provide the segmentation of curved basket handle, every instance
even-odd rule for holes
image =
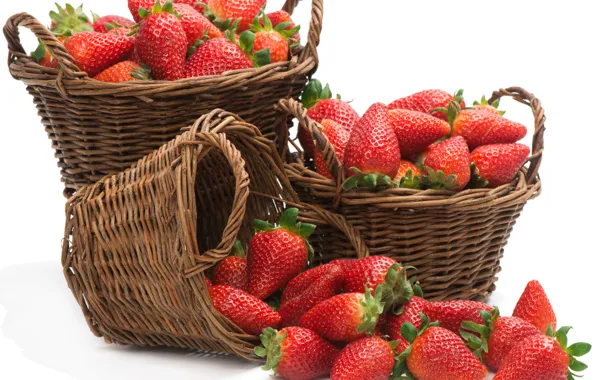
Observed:
[[[541,164],[544,145],[544,140],[545,122],[546,118],[540,100],[536,98],[533,94],[519,87],[511,87],[494,91],[489,101],[489,104],[505,96],[511,97],[517,101],[531,107],[534,117],[534,130],[532,144],[532,154],[529,158],[530,164],[526,178],[526,183],[529,185],[533,184],[539,175],[538,171]]]
[[[299,55],[299,61],[304,62],[308,57],[312,57],[315,62],[315,70],[319,63],[319,60],[317,48],[319,44],[323,23],[323,0],[312,0],[312,8],[308,34],[307,43],[305,47]],[[300,0],[286,0],[286,1],[282,9],[291,15],[298,4]]]

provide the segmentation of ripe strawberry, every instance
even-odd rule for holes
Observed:
[[[373,189],[378,185],[391,185],[393,179],[397,173],[401,159],[398,139],[392,127],[387,107],[380,102],[372,105],[354,127],[344,153],[344,166],[347,179],[343,186],[346,191],[362,185]]]
[[[514,144],[497,144],[481,146],[475,149],[471,155],[471,160],[475,163],[476,169],[476,174],[488,182],[488,187],[497,187],[511,182],[515,177],[526,160],[530,153],[530,148],[522,144],[512,143]]]
[[[494,101],[495,102],[489,104],[485,96],[483,96],[481,100],[482,101],[474,101],[473,106],[474,109],[478,110],[482,110],[492,114],[503,115],[504,115],[506,111],[498,110],[498,108],[500,104],[500,100],[498,99]]]
[[[136,43],[136,48],[142,62],[146,63],[151,69],[154,77],[158,80],[176,80],[184,77],[184,66],[188,42],[186,35],[181,22],[174,13],[172,2],[167,1],[163,7],[157,2],[150,12],[141,7],[139,12],[143,17],[137,32]]]
[[[198,12],[203,15],[204,15],[205,11],[205,6],[206,6],[203,2],[195,0],[174,0],[173,3],[176,4],[186,4],[191,6]]]
[[[338,349],[312,331],[299,327],[288,327],[279,331],[269,328],[265,329],[261,335],[261,341],[263,345],[255,348],[255,355],[268,359],[263,369],[267,371],[273,369],[274,374],[289,380],[306,380],[318,378],[329,374],[334,361],[338,354]]]
[[[402,311],[397,314],[390,312],[388,313],[386,331],[391,340],[400,342],[397,346],[397,352],[400,353],[404,351],[410,344],[405,340],[401,334],[401,327],[407,322],[411,323],[415,328],[419,329],[422,321],[420,313],[424,313],[429,302],[418,296],[413,296],[404,306]]]
[[[306,291],[315,281],[322,277],[326,276],[341,277],[341,284],[343,287],[344,271],[342,267],[333,263],[328,263],[303,272],[289,281],[282,294],[281,301],[282,305]]]
[[[214,270],[213,277],[213,282],[217,285],[226,285],[247,291],[248,291],[248,265],[243,246],[241,242],[237,241],[232,249],[231,256],[228,256],[218,263]]]
[[[343,270],[345,274],[352,266],[354,264],[359,260],[356,259],[337,259],[330,261],[329,264],[336,265],[340,266]]]
[[[409,161],[405,160],[401,160],[399,169],[397,174],[395,178],[395,182],[399,184],[399,187],[404,188],[419,189],[421,185],[421,181],[422,175],[419,168],[413,163]]]
[[[436,322],[430,323],[427,317],[423,313],[420,330],[416,329],[411,323],[407,322],[402,326],[401,333],[410,345],[407,349],[398,356],[398,363],[393,375],[398,376],[406,373],[410,378],[415,378],[419,380],[484,380],[488,372],[477,357],[468,349],[460,337],[454,332],[438,326]]]
[[[111,24],[107,24],[107,29],[108,29],[106,33],[111,34],[125,36],[129,36],[132,32],[133,34],[133,30],[127,27],[112,27]]]
[[[324,119],[321,123],[322,131],[328,139],[334,149],[337,160],[341,163],[343,163],[344,151],[350,137],[350,134],[347,128],[332,120],[328,119]],[[320,150],[315,148],[314,158],[316,170],[320,174],[330,179],[334,179],[328,168],[323,154]]]
[[[228,71],[249,68],[253,67],[253,63],[249,57],[245,54],[239,46],[228,40],[223,38],[216,38],[208,40],[201,44],[187,61],[185,67],[185,77],[196,77],[214,75],[219,75]]]
[[[577,343],[567,346],[567,334],[571,327],[562,327],[555,335],[551,329],[548,336],[539,334],[530,336],[513,347],[502,363],[499,370],[493,380],[560,380],[573,379],[577,376],[581,377],[577,373],[586,369],[588,366],[576,359],[588,353],[591,349],[591,345],[587,343]]]
[[[425,90],[403,98],[398,99],[388,105],[388,109],[400,109],[416,111],[432,115],[441,119],[448,120],[445,114],[441,112],[433,111],[437,108],[448,108],[450,101],[455,101],[461,105],[461,109],[465,107],[465,103],[463,99],[463,90],[459,90],[454,96],[442,90]]]
[[[199,40],[203,39],[204,37],[213,38],[219,38],[223,37],[222,32],[205,17],[201,13],[197,12],[193,6],[185,4],[173,4],[174,9],[180,17],[180,21],[187,37],[188,45],[192,46]]]
[[[549,300],[543,288],[539,282],[535,280],[531,280],[527,285],[525,289],[517,303],[513,312],[513,316],[526,320],[536,327],[544,334],[547,330],[548,326],[552,325],[552,330],[556,329],[557,322],[555,313]]]
[[[128,0],[128,7],[135,22],[140,22],[143,18],[140,14],[140,10],[143,9],[148,10],[152,8],[156,4],[156,0]],[[159,4],[163,6],[165,2],[161,0]]]
[[[64,9],[57,4],[56,3],[57,11],[50,11],[49,15],[51,20],[50,30],[57,36],[71,36],[80,32],[89,32],[94,30],[88,16],[83,11],[83,7],[82,3],[76,10],[71,4],[66,4]]]
[[[400,150],[402,157],[410,157],[425,150],[429,145],[446,136],[451,132],[450,124],[445,121],[421,112],[398,109],[389,111],[393,128],[399,141]]]
[[[58,68],[58,63],[57,61],[48,48],[44,44],[40,42],[36,50],[31,53],[31,57],[38,63],[42,66],[50,68]],[[66,37],[58,37],[58,39],[62,44],[65,41]]]
[[[337,295],[318,304],[309,310],[300,320],[299,325],[315,332],[324,338],[333,341],[348,342],[356,340],[372,333],[383,311],[383,306],[379,292],[374,298],[368,289],[363,293],[345,293]]]
[[[425,186],[434,189],[463,190],[469,182],[471,177],[471,155],[465,140],[459,136],[445,140],[434,146],[429,150],[423,163],[425,174],[423,180]]]
[[[266,0],[209,0],[207,4],[210,12],[215,19],[216,24],[220,24],[222,30],[226,30],[232,22],[239,21],[238,26],[238,31],[241,32],[248,30],[252,22],[259,14],[266,4]]]
[[[430,302],[425,309],[425,313],[430,320],[439,322],[440,326],[456,333],[460,331],[462,322],[469,321],[476,323],[482,323],[483,320],[480,314],[481,310],[488,311],[492,310],[492,307],[484,303],[466,300],[458,300],[456,301]]]
[[[468,345],[490,370],[496,372],[507,355],[514,346],[529,336],[541,334],[539,330],[528,322],[522,319],[515,317],[500,317],[498,308],[494,308],[491,312],[484,311],[480,311],[483,321],[482,325],[472,322],[463,322],[462,327],[461,336],[467,341]]]
[[[121,27],[128,28],[134,26],[135,22],[127,18],[121,16],[113,15],[109,15],[101,17],[93,13],[93,23],[92,27],[95,32],[104,33],[109,32],[107,31],[116,27]],[[108,27],[111,26],[111,28]]]
[[[205,282],[208,288],[211,288],[213,286],[212,282],[209,278],[205,278]]]
[[[364,293],[366,286],[370,289],[373,294],[377,286],[385,282],[386,277],[391,267],[397,264],[397,261],[391,258],[384,256],[370,256],[358,260],[353,263],[350,269],[345,274],[344,290],[347,292],[355,292]],[[401,267],[399,269],[401,272]]]
[[[267,16],[270,20],[273,27],[276,27],[283,23],[287,24],[284,30],[291,30],[296,27],[295,23],[292,19],[290,14],[283,10],[279,10],[271,13],[268,13]],[[300,43],[300,35],[298,31],[290,36],[290,47],[299,47]],[[265,25],[264,24],[262,16],[260,20],[261,25]]]
[[[282,23],[275,27],[273,26],[271,20],[264,13],[260,20],[255,19],[255,21],[251,24],[250,29],[255,35],[254,46],[254,50],[257,51],[265,49],[269,49],[272,63],[287,61],[289,56],[290,42],[290,38],[299,31],[300,27],[297,26],[289,30],[284,30],[289,23]]]
[[[394,354],[395,343],[390,343],[378,337],[368,337],[353,342],[347,345],[339,354],[333,365],[331,372],[331,380],[359,380],[363,379],[372,380],[388,380],[392,372],[395,362],[395,352]]]
[[[74,58],[78,67],[82,70],[87,72],[89,76],[93,77],[111,66],[128,58],[134,49],[134,39],[130,37],[114,35],[105,33],[89,32],[82,32],[74,35],[66,40],[65,46],[70,55]]]
[[[261,220],[254,220],[253,226],[257,233],[250,243],[248,253],[249,283],[249,292],[258,298],[264,299],[283,287],[303,270],[312,254],[312,249],[307,239],[314,231],[316,226],[309,224],[297,223],[298,209],[294,208],[289,208],[282,214],[279,228]]]
[[[101,73],[94,77],[94,79],[105,82],[124,82],[138,80],[150,80],[150,74],[147,69],[136,63],[131,61],[123,61],[112,66],[101,72]]]
[[[264,302],[249,294],[242,290],[225,285],[214,285],[209,289],[213,307],[220,313],[241,329],[248,334],[256,335],[260,334],[263,329],[268,327],[277,328],[281,320],[280,314]]]

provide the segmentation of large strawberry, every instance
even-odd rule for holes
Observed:
[[[359,186],[365,186],[369,188],[374,188],[378,185],[391,185],[398,171],[401,159],[398,139],[392,126],[387,107],[381,103],[376,103],[371,106],[353,128],[351,135],[344,154],[344,166],[347,179],[343,186],[346,191]]]
[[[242,290],[225,285],[213,285],[209,290],[213,306],[217,311],[227,318],[246,333],[256,335],[260,334],[263,329],[268,327],[277,328],[281,320],[279,313],[271,308],[268,304],[249,294]]]
[[[66,4],[64,8],[56,4],[57,11],[50,11],[49,15],[51,20],[50,30],[57,36],[71,36],[80,32],[89,32],[94,30],[88,16],[84,13],[82,3],[76,10],[71,4]]]
[[[215,18],[215,22],[224,30],[228,28],[234,21],[238,21],[238,31],[242,32],[250,29],[250,25],[259,14],[266,4],[266,0],[209,0],[207,4],[210,14]]]
[[[248,289],[248,265],[243,246],[241,242],[237,241],[232,249],[231,256],[229,256],[220,261],[215,268],[213,274],[213,283],[216,285],[227,285],[247,291]]]
[[[151,79],[150,73],[148,69],[132,61],[124,61],[111,66],[93,78],[97,80],[107,82],[123,82],[139,80],[147,80]]]
[[[255,19],[255,21],[251,25],[250,30],[255,33],[254,50],[257,51],[269,49],[272,63],[287,61],[289,56],[290,44],[290,40],[293,35],[299,31],[300,27],[296,25],[293,29],[285,30],[289,23],[282,23],[274,27],[267,15],[263,14],[260,20]]]
[[[96,32],[104,33],[108,32],[110,26],[115,27],[124,27],[126,28],[134,26],[135,22],[127,18],[121,16],[115,15],[99,16],[93,13],[93,30]]]
[[[296,27],[296,25],[288,12],[281,10],[270,13],[268,13],[267,16],[270,20],[273,27],[276,27],[281,24],[286,24],[284,30],[291,30]],[[301,41],[299,32],[295,32],[290,38],[290,46],[293,52],[299,47]],[[263,26],[264,24],[262,16],[260,21]]]
[[[445,114],[434,110],[437,108],[447,108],[451,101],[456,101],[462,108],[465,107],[465,103],[463,99],[463,90],[459,90],[454,96],[442,90],[433,89],[419,92],[403,98],[398,99],[388,105],[389,109],[400,109],[416,111],[429,114],[447,121],[447,118]]]
[[[328,264],[321,265],[303,272],[291,280],[284,289],[281,298],[281,305],[305,292],[315,281],[324,276],[341,276],[342,287],[345,275],[343,267],[335,263],[330,263]]]
[[[429,303],[425,309],[425,313],[430,320],[439,322],[440,326],[456,333],[460,331],[462,322],[469,321],[476,323],[482,323],[483,321],[480,312],[483,311],[491,311],[493,308],[485,303],[467,300],[454,300],[456,301],[433,302]]]
[[[241,47],[225,38],[214,38],[201,43],[196,50],[187,61],[185,67],[185,73],[186,77],[197,77],[215,75],[219,75],[225,72],[229,71],[249,68],[253,67],[253,62],[249,56],[245,53]]]
[[[591,349],[591,345],[587,343],[576,343],[568,346],[567,334],[571,327],[563,327],[554,334],[552,329],[547,332],[547,336],[539,334],[529,336],[513,348],[506,357],[493,380],[573,380],[576,376],[582,377],[576,374],[586,369],[587,365],[575,359],[588,353]]]
[[[461,136],[450,138],[432,146],[426,156],[423,163],[424,167],[424,171],[423,186],[434,189],[461,190],[466,187],[470,180],[471,176],[471,155],[465,140]]]
[[[401,157],[410,157],[423,151],[431,144],[446,136],[451,132],[451,128],[448,122],[441,120],[426,113],[415,111],[399,109],[389,110],[392,125],[399,141]]]
[[[350,137],[350,133],[348,129],[342,125],[330,119],[324,119],[321,123],[323,133],[324,133],[334,150],[336,157],[340,164],[343,163],[344,151]],[[314,156],[315,166],[318,173],[330,179],[334,179],[329,170],[323,154],[320,150],[315,148]]]
[[[339,354],[333,365],[331,372],[331,380],[388,380],[392,372],[395,362],[395,342],[390,343],[378,337],[367,337],[348,344]]]
[[[153,76],[158,80],[176,80],[184,77],[184,66],[188,43],[187,37],[180,20],[175,14],[172,3],[168,0],[163,7],[157,1],[150,12],[142,8],[139,11],[143,18],[137,31],[136,44],[136,49],[142,62],[146,64],[151,68]]]
[[[289,208],[282,214],[279,227],[261,220],[255,220],[253,226],[257,233],[250,243],[248,251],[249,285],[249,292],[258,298],[265,299],[283,287],[303,270],[312,254],[312,249],[307,239],[314,231],[316,227],[311,224],[297,223],[298,209],[294,208]]]
[[[391,340],[399,342],[397,346],[397,352],[400,353],[404,351],[410,345],[401,334],[401,327],[407,322],[411,323],[417,330],[421,327],[422,319],[419,313],[424,313],[429,302],[420,296],[414,296],[402,307],[404,308],[396,313],[390,312],[387,313],[387,320],[386,331]]]
[[[515,317],[500,317],[498,308],[495,308],[490,312],[482,310],[480,313],[483,320],[482,324],[467,321],[462,323],[462,328],[461,335],[467,341],[468,345],[489,369],[496,372],[507,355],[515,345],[522,341],[529,336],[541,334],[539,330],[528,322],[522,319]]]
[[[497,187],[509,183],[513,180],[528,157],[530,152],[530,148],[522,144],[513,143],[511,144],[497,144],[480,146],[471,153],[471,159],[474,163],[476,168],[476,174],[481,178],[487,181],[489,187]]]
[[[528,321],[542,332],[545,333],[550,325],[553,330],[556,329],[557,319],[551,304],[543,288],[539,282],[535,280],[531,280],[527,285],[525,289],[517,303],[512,315]]]
[[[288,327],[279,331],[269,328],[265,329],[261,335],[262,346],[255,347],[255,354],[260,357],[266,358],[267,362],[262,369],[267,371],[273,370],[274,374],[289,380],[308,380],[318,378],[329,374],[334,361],[338,354],[338,349],[312,331],[301,327]]]
[[[65,43],[65,47],[69,53],[75,60],[78,67],[83,71],[87,72],[89,76],[93,77],[111,66],[128,58],[134,49],[134,38],[104,33],[90,32],[81,32],[67,39]]]
[[[413,163],[409,161],[405,160],[401,160],[398,172],[395,178],[395,182],[402,188],[419,189],[421,186],[421,182],[422,174],[419,168]]]
[[[180,21],[187,37],[188,45],[191,46],[205,37],[212,38],[219,38],[223,37],[222,32],[203,15],[195,10],[193,6],[185,4],[173,4],[173,8],[180,17]]]

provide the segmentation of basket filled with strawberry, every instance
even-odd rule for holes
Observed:
[[[318,67],[317,47],[322,26],[323,0],[312,0],[312,15],[306,40],[301,46],[299,27],[290,17],[299,0],[288,0],[281,11],[265,10],[266,0],[209,0],[204,3],[180,0],[128,0],[131,17],[107,15],[89,17],[82,9],[67,5],[50,12],[51,25],[47,28],[31,15],[24,13],[13,15],[3,27],[9,50],[9,70],[13,77],[24,82],[35,103],[56,154],[67,196],[82,186],[95,182],[105,175],[118,173],[176,136],[182,128],[213,109],[224,108],[259,126],[272,126],[276,116],[273,107],[281,98],[297,98],[308,79]],[[19,26],[31,30],[39,40],[39,46],[29,55],[19,39]],[[273,130],[265,128],[261,131],[272,139]]]
[[[491,98],[466,105],[461,91],[453,95],[441,90],[427,90],[393,101],[389,105],[374,103],[361,117],[348,102],[333,97],[330,90],[313,79],[305,89],[301,102],[282,99],[278,105],[280,123],[293,116],[298,122],[297,143],[280,127],[281,152],[287,159],[286,172],[302,201],[342,215],[359,231],[372,255],[386,255],[404,264],[418,267],[418,277],[430,300],[467,299],[483,300],[494,290],[503,250],[516,221],[527,201],[540,195],[541,184],[538,172],[543,152],[544,114],[540,101],[532,94],[518,87],[495,91]],[[519,142],[527,133],[526,126],[505,117],[497,107],[502,97],[510,97],[532,109],[535,122],[531,148]],[[327,243],[322,256],[327,260],[344,257],[350,244],[324,227],[317,232],[325,232]]]

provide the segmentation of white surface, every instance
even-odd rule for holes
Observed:
[[[542,196],[528,204],[516,226],[505,253],[498,288],[491,301],[509,314],[528,280],[536,278],[544,284],[562,324],[575,326],[569,339],[596,342],[589,312],[595,308],[585,300],[593,298],[594,227],[595,203],[591,193],[596,185],[593,174],[593,142],[596,138],[592,95],[596,84],[593,49],[596,30],[591,10],[581,1],[554,2],[520,1],[480,2],[475,1],[441,2],[365,1],[327,0],[320,50],[321,65],[316,77],[328,82],[362,113],[373,101],[389,101],[425,88],[466,89],[468,102],[501,87],[520,85],[535,93],[542,100],[548,116],[545,154],[541,171],[544,188]],[[0,284],[0,379],[126,379],[268,379],[254,364],[231,358],[208,358],[185,351],[127,348],[107,345],[89,333],[84,320],[62,277],[60,262],[64,200],[52,150],[23,84],[15,81],[2,68],[0,97],[3,147],[0,152],[3,167],[0,194],[1,225]],[[24,0],[4,3],[0,11],[0,21],[17,12],[26,11],[46,21],[52,0]],[[128,14],[125,2],[91,0],[84,8],[102,14],[115,13]],[[509,100],[503,104],[510,118],[532,125],[529,110]],[[309,1],[305,1],[297,10],[296,20],[306,26]],[[27,50],[34,50],[35,40],[23,30]],[[6,42],[0,42],[0,56],[6,57]],[[596,370],[588,369],[585,379],[594,378]],[[594,353],[584,359],[594,367]],[[269,8],[279,7],[280,1],[274,1]]]

